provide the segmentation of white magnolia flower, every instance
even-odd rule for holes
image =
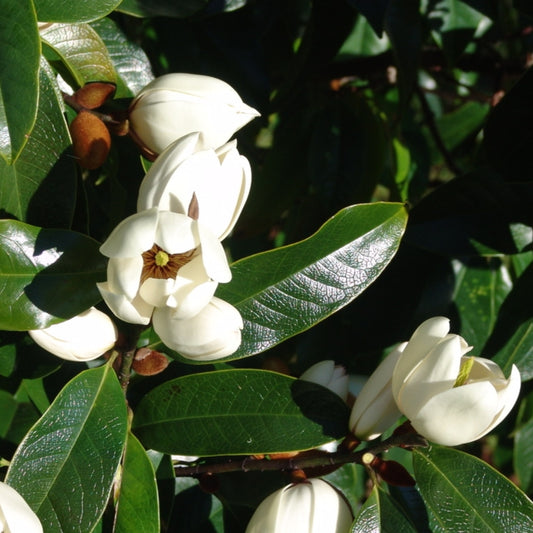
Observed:
[[[249,193],[251,182],[251,171],[249,161],[238,153],[235,140],[217,149],[199,150],[200,142],[200,133],[194,132],[172,143],[156,160],[149,170],[140,186],[137,207],[139,212],[156,206],[161,210],[187,214],[194,194],[198,207],[197,220],[221,240],[229,234],[240,214]]]
[[[246,529],[246,533],[349,533],[353,519],[352,512],[347,502],[339,492],[326,482],[320,479],[309,479],[302,483],[290,484],[268,496],[259,506],[254,513]]]
[[[187,358],[202,361],[214,360],[230,355],[236,351],[241,342],[241,331],[243,327],[243,320],[237,309],[223,300],[213,297],[209,303],[197,314],[193,317],[185,320],[177,318],[173,309],[166,307],[156,309],[153,316],[153,328],[165,345]]]
[[[168,306],[173,308],[173,316],[178,319],[189,319],[198,313],[209,303],[219,282],[227,282],[232,278],[224,250],[217,237],[205,225],[185,214],[161,211],[154,207],[128,217],[119,224],[100,248],[101,253],[110,258],[107,269],[107,281],[97,285],[104,300],[116,316],[127,322],[148,325],[154,308]]]
[[[4,482],[0,482],[0,533],[43,533],[43,529],[39,519],[20,494],[14,489]]]
[[[324,360],[313,365],[302,374],[299,379],[302,380],[315,383],[326,387],[346,401],[348,394],[348,376],[343,366],[337,365],[331,360]]]
[[[226,82],[209,76],[181,73],[173,73],[156,78],[143,89],[132,102],[129,111],[130,132],[135,141],[148,152],[158,155],[170,144],[177,139],[192,132],[201,132],[201,148],[215,148],[224,144],[233,136],[235,132],[259,115],[257,111],[244,103],[236,91]]]
[[[378,437],[396,421],[401,415],[393,397],[391,385],[394,367],[407,343],[402,343],[385,358],[371,375],[357,396],[351,412],[349,423],[350,431],[361,440],[371,440]]]
[[[117,339],[117,330],[111,319],[104,313],[92,307],[86,311],[70,319],[43,329],[29,331],[30,336],[40,346],[51,353],[63,359],[77,361],[86,361],[96,359],[114,346]]]
[[[410,420],[414,428],[422,435],[434,442],[445,445],[454,446],[470,442],[480,438],[489,432],[507,416],[517,400],[520,389],[520,373],[514,364],[507,380],[500,367],[490,360],[478,357],[464,357],[471,348],[461,336],[449,334],[449,319],[442,317],[434,317],[421,324],[414,333],[401,354],[393,372],[392,391],[398,407]]]

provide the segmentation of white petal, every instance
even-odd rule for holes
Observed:
[[[149,305],[139,296],[130,301],[123,293],[115,293],[111,291],[107,282],[103,283],[96,283],[102,297],[109,308],[117,317],[126,322],[136,324],[148,324],[152,315],[153,307]]]
[[[395,368],[392,383],[394,397],[397,398],[400,388],[408,376],[433,347],[438,342],[445,337],[449,330],[449,319],[442,317],[434,317],[423,322],[414,332]]]
[[[226,255],[223,247],[216,237],[207,229],[199,224],[198,229],[201,245],[201,252],[204,266],[207,273],[210,278],[218,282],[224,283],[231,281],[231,271],[229,267]]]
[[[115,228],[107,239],[100,248],[100,252],[107,257],[134,257],[151,248],[153,244],[158,222],[158,211],[156,207],[133,215],[125,219]]]
[[[481,437],[487,432],[498,408],[498,396],[494,388],[490,383],[485,381],[456,387],[435,396],[422,406],[415,417],[410,419],[413,426],[419,433],[435,443],[450,446],[455,446],[473,441]]]
[[[517,367],[513,364],[510,377],[502,388],[496,387],[498,398],[499,411],[491,423],[486,429],[486,433],[490,432],[497,425],[507,416],[514,406],[519,396],[521,385],[521,380],[520,373]]]
[[[169,300],[166,304],[172,307],[172,303],[175,302],[175,309],[174,314],[177,319],[187,319],[192,317],[199,313],[209,302],[215,293],[218,283],[213,281],[196,281],[189,279],[185,284],[180,276],[179,283],[179,287],[175,291],[171,297],[173,302]]]
[[[86,361],[96,359],[113,347],[117,339],[117,331],[115,325],[106,314],[93,307],[70,319],[44,329],[28,331],[30,335],[36,343],[49,352],[63,359],[77,361]]]
[[[43,533],[43,529],[39,519],[20,494],[6,483],[0,481],[0,526],[6,525],[5,533]],[[2,531],[4,532],[3,526]]]
[[[147,278],[140,287],[140,296],[149,306],[158,307],[165,306],[167,303],[168,297],[175,292],[175,280],[170,278],[168,279],[163,279]]]
[[[116,294],[124,293],[128,299],[133,300],[139,291],[139,287],[143,266],[143,259],[141,254],[130,258],[111,258],[108,263],[107,270],[107,280],[109,284],[109,289]]]
[[[140,211],[156,207],[160,210],[167,210],[187,214],[188,206],[192,195],[190,179],[183,180],[183,169],[179,166],[196,152],[200,134],[196,131],[171,143],[165,151],[159,155],[148,171],[140,186],[136,210]],[[176,197],[172,207],[168,195],[169,190],[176,190]],[[179,188],[182,183],[186,189],[179,195]]]
[[[396,401],[401,411],[409,418],[414,417],[418,411],[432,396],[453,388],[459,373],[462,358],[461,341],[460,336],[454,335],[439,342],[409,376],[399,391]]]
[[[159,223],[154,242],[168,253],[174,254],[177,253],[184,253],[197,247],[199,243],[195,227],[197,223],[186,215],[164,211],[159,212]]]

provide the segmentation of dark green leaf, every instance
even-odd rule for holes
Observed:
[[[268,371],[239,369],[210,372],[186,376],[169,381],[154,389],[144,397],[137,408],[133,423],[133,428],[145,447],[171,454],[209,456],[269,453],[306,449],[318,446],[344,435],[347,427],[348,409],[338,396],[319,386]]]
[[[158,495],[154,470],[145,450],[132,433],[128,434],[125,456],[122,469],[122,475],[114,533],[130,533],[134,531],[141,531],[145,533],[160,533]]]
[[[81,23],[79,24],[53,24],[41,30],[41,36],[44,42],[50,46],[60,58],[65,67],[76,83],[80,87],[89,82],[98,81],[116,83],[116,74],[106,46],[97,33],[89,24]]]
[[[133,42],[129,41],[114,21],[108,18],[105,18],[93,23],[92,26],[98,34],[105,44],[110,58],[118,75],[117,88],[115,98],[120,98],[131,97],[135,95],[146,85],[153,79],[152,68],[149,60],[142,48]]]
[[[533,187],[523,183],[508,183],[492,175],[480,172],[462,176],[452,180],[428,195],[411,210],[410,223],[405,236],[406,241],[437,253],[454,256],[468,256],[510,254],[521,252],[530,247],[533,241],[533,217],[530,207],[533,202]]]
[[[533,179],[533,166],[529,151],[533,143],[533,69],[530,68],[494,108],[490,114],[484,131],[483,146],[485,156],[489,163],[499,170],[508,179],[514,181],[529,181]]]
[[[416,529],[401,509],[387,493],[376,485],[371,494],[359,511],[352,526],[351,533],[393,533],[397,532],[408,533],[416,533]]]
[[[55,76],[48,65],[43,59],[39,76],[40,92],[37,120],[31,135],[16,162],[11,166],[0,159],[0,212],[4,218],[16,218],[35,225],[53,227],[70,227],[76,199],[77,179],[76,166],[70,150],[71,140],[63,114],[63,102],[57,92]]]
[[[407,216],[404,206],[400,204],[378,203],[348,207],[336,214],[314,235],[298,243],[243,259],[232,266],[233,281],[226,285],[219,285],[217,295],[235,305],[241,313],[245,322],[241,347],[231,358],[245,357],[263,351],[312,326],[346,305],[367,288],[381,273],[395,254],[404,230]]]
[[[39,90],[39,81],[38,77],[39,69],[40,45],[36,14],[31,0],[7,0],[2,3],[2,14],[0,21],[0,155],[10,165],[16,160],[27,141],[35,123]]]
[[[20,493],[39,517],[45,531],[78,532],[90,532],[99,520],[108,501],[114,477],[121,458],[126,438],[127,424],[127,413],[123,393],[113,369],[106,365],[101,367],[83,372],[70,381],[58,395],[50,408],[28,434],[14,456],[9,469],[6,481]]]
[[[209,0],[183,0],[179,2],[172,0],[159,0],[155,2],[152,0],[123,0],[117,10],[133,16],[142,17],[152,17],[156,16],[167,17],[186,18],[202,10],[208,4]]]
[[[87,236],[66,230],[53,230],[43,229],[12,220],[0,220],[0,290],[4,299],[4,304],[0,309],[0,329],[19,330],[40,329],[73,316],[87,309],[101,299],[95,285],[96,282],[105,279],[105,259],[98,251],[98,243]]]
[[[38,20],[42,22],[87,22],[101,18],[105,16],[115,9],[121,2],[121,0],[97,0],[73,2],[69,0],[34,0],[35,6],[37,12]]]
[[[513,460],[514,462],[514,467],[520,482],[520,486],[525,492],[530,493],[533,486],[533,447],[531,444],[533,441],[533,419],[531,419],[515,433],[515,443]]]
[[[512,288],[510,277],[507,269],[499,258],[485,259],[472,258],[468,261],[455,263],[456,286],[453,298],[460,318],[460,333],[474,349],[473,353],[479,355],[494,326],[502,303]]]
[[[520,533],[533,529],[533,503],[508,479],[480,459],[453,449],[433,446],[431,449],[413,450],[414,470],[419,489],[428,509],[431,529],[434,533],[456,531],[477,531],[487,533],[515,532]]]

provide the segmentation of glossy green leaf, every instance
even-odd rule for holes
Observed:
[[[350,533],[392,533],[396,532],[409,533],[416,533],[416,529],[401,509],[387,493],[376,485],[362,507],[357,514]]]
[[[376,55],[384,52],[390,48],[389,40],[386,36],[378,37],[365,17],[358,17],[352,31],[342,46],[337,55],[337,60],[344,60],[352,57],[369,56]]]
[[[77,181],[76,164],[70,152],[71,140],[63,113],[63,102],[57,92],[55,75],[43,59],[39,76],[40,93],[37,120],[33,131],[16,162],[12,166],[0,159],[0,208],[5,217],[12,217],[39,226],[67,228],[71,226],[76,199]]]
[[[92,27],[98,34],[104,43],[111,61],[118,76],[115,98],[120,98],[131,97],[135,95],[154,78],[150,62],[146,54],[140,46],[129,40],[114,21],[108,18],[105,18],[92,23]]]
[[[78,86],[82,86],[89,82],[98,81],[116,83],[116,74],[106,46],[95,30],[87,23],[72,24],[58,23],[47,26],[41,30],[41,36],[44,42],[48,44],[60,58],[63,64]]]
[[[349,207],[339,212],[321,227],[319,231],[304,241],[238,261],[232,267],[233,277],[231,283],[219,286],[217,295],[237,307],[244,319],[243,342],[232,358],[244,357],[263,351],[312,326],[346,305],[360,294],[378,277],[397,251],[407,218],[406,210],[402,204],[377,203]]]
[[[155,388],[142,399],[136,410],[132,428],[146,447],[171,454],[209,456],[269,453],[307,449],[320,445],[345,435],[349,413],[346,406],[338,396],[319,386],[269,371],[233,369],[190,375],[169,381]]]
[[[0,310],[0,329],[19,330],[40,329],[73,316],[87,309],[101,299],[95,285],[96,282],[105,279],[105,259],[98,251],[99,244],[87,236],[66,230],[47,230],[11,220],[0,220],[0,290],[5,301]]]
[[[159,0],[155,2],[152,0],[123,0],[117,10],[133,16],[142,17],[152,17],[156,16],[167,17],[185,18],[193,15],[201,10],[208,4],[209,0],[188,0],[177,2],[173,0]]]
[[[517,430],[515,434],[515,442],[513,459],[514,467],[519,479],[519,485],[525,492],[530,493],[533,486],[533,447],[531,444],[533,441],[533,418]]]
[[[20,493],[39,517],[45,531],[78,532],[90,532],[99,520],[107,503],[126,440],[127,414],[123,393],[113,370],[107,365],[81,373],[68,383],[58,395],[49,409],[27,435],[15,453],[5,481]]]
[[[37,12],[38,20],[42,22],[87,22],[101,18],[105,16],[115,9],[121,2],[121,0],[97,0],[73,2],[69,0],[34,0],[35,8]]]
[[[525,295],[532,294],[533,288],[533,268],[531,264],[515,282],[513,288],[501,306],[496,323],[492,332],[483,350],[486,356],[492,356],[493,360],[501,366],[505,374],[509,375],[512,365],[516,364],[520,371],[522,381],[533,379],[533,314],[529,300]]]
[[[454,531],[511,532],[521,533],[533,529],[533,502],[508,479],[483,461],[475,457],[454,449],[433,446],[429,449],[417,449],[413,451],[414,470],[419,489],[428,509],[431,530],[435,533]]]
[[[489,260],[473,258],[464,262],[455,262],[454,267],[456,283],[453,299],[459,315],[460,329],[459,333],[466,339],[469,345],[474,347],[473,353],[479,356],[494,326],[502,303],[510,291],[512,286],[508,270],[499,258],[493,258]]]
[[[426,196],[410,212],[410,223],[405,236],[407,242],[437,253],[456,257],[488,255],[515,254],[526,250],[533,244],[533,218],[530,206],[533,201],[533,188],[524,183],[509,183],[490,173],[476,172],[452,180]]]
[[[114,533],[130,533],[134,531],[141,531],[145,533],[159,533],[160,529],[159,520],[158,494],[154,469],[144,449],[135,436],[130,433],[128,436],[124,460],[122,468],[122,473]]]
[[[2,14],[0,20],[0,155],[9,165],[16,160],[27,141],[35,123],[39,90],[39,82],[38,78],[39,68],[40,44],[35,11],[31,0],[7,0],[2,3]]]

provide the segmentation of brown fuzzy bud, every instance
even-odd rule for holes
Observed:
[[[384,481],[390,485],[401,486],[414,486],[416,482],[407,470],[398,462],[391,460],[384,460],[378,457],[371,463],[371,467]]]
[[[146,348],[140,348],[136,353],[132,365],[133,370],[140,375],[149,376],[157,374],[165,370],[169,364],[169,360],[162,353]]]
[[[108,100],[113,97],[117,87],[114,84],[105,82],[89,82],[84,86],[77,90],[73,96],[74,100],[82,107],[88,109],[95,109],[100,107]]]
[[[100,167],[106,159],[110,149],[111,141],[110,133],[104,123],[96,116],[87,111],[82,110],[72,122],[69,129],[72,137],[74,154],[78,159],[79,164],[84,168],[91,170]]]
[[[265,370],[268,370],[276,372],[287,375],[291,374],[290,370],[286,362],[281,358],[277,356],[266,356],[262,364],[262,368]]]

